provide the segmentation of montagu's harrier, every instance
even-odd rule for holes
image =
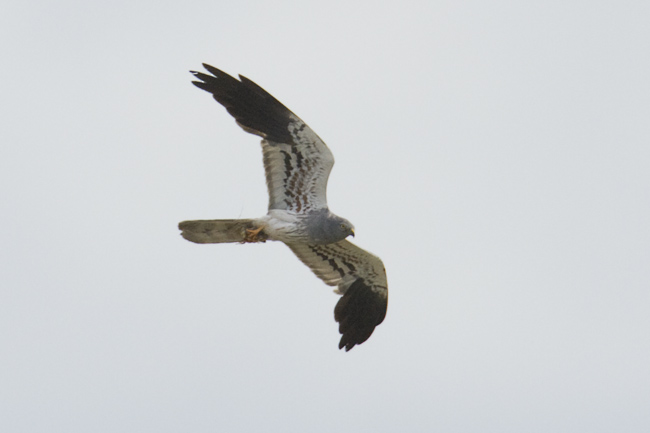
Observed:
[[[342,296],[335,307],[334,316],[342,336],[339,347],[348,350],[368,339],[374,330],[385,318],[387,307],[387,279],[381,259],[345,240],[350,235],[354,236],[354,227],[349,221],[332,213],[327,206],[326,189],[328,178],[334,162],[333,155],[324,142],[298,117],[272,96],[252,81],[240,75],[238,80],[205,63],[204,68],[213,75],[191,71],[199,81],[193,81],[194,85],[210,93],[234,118],[245,131],[260,136],[269,197],[268,213],[261,218],[253,219],[201,220],[180,222],[179,227],[184,238],[195,243],[260,242],[271,240],[284,242],[313,273],[329,285],[338,287],[334,291]]]

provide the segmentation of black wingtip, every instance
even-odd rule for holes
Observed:
[[[195,71],[190,71],[199,81],[191,81],[194,85],[212,94],[216,101],[224,106],[228,111],[246,131],[279,143],[293,143],[293,138],[289,131],[288,125],[295,115],[276,99],[253,81],[241,76],[239,80],[216,68],[204,62],[203,66],[211,75]]]
[[[339,331],[342,335],[339,345],[339,349],[345,348],[346,352],[350,350],[356,345],[362,344],[371,336],[375,328],[384,321],[387,310],[387,297],[383,294],[375,291],[360,278],[355,281],[347,290],[335,307],[335,319],[339,324]]]
[[[216,76],[225,75],[229,75],[224,72],[206,63],[202,63],[202,65],[205,69],[211,73]]]

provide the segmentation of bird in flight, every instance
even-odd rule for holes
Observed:
[[[208,64],[202,64],[210,74],[191,71],[197,80],[192,84],[210,93],[235,119],[238,125],[247,132],[260,136],[269,198],[268,213],[260,218],[183,221],[178,225],[182,236],[189,241],[197,243],[248,243],[278,241],[285,243],[306,266],[327,285],[336,286],[335,292],[341,296],[333,311],[342,336],[338,347],[347,351],[367,340],[386,316],[388,292],[386,274],[382,261],[376,256],[356,246],[346,239],[350,235],[354,237],[354,226],[347,220],[332,213],[328,207],[326,197],[327,181],[334,162],[332,153],[323,141],[296,115],[254,82],[240,75],[239,80]]]

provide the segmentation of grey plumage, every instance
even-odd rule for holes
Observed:
[[[192,242],[201,244],[210,243],[226,243],[245,242],[246,236],[246,230],[251,230],[255,228],[254,220],[250,219],[225,219],[221,220],[205,220],[185,221],[180,223],[179,228],[183,237],[187,240]]]
[[[327,206],[326,191],[328,178],[334,162],[332,153],[321,139],[298,117],[254,82],[242,76],[238,80],[212,66],[204,64],[205,69],[212,75],[191,71],[199,81],[192,81],[196,86],[210,93],[234,118],[245,131],[262,137],[262,152],[269,198],[268,214],[260,218],[240,220],[209,220],[187,221],[178,224],[184,238],[196,243],[259,242],[271,240],[284,242],[312,271],[328,285],[337,286],[335,292],[342,295],[335,309],[335,317],[342,335],[339,347],[348,350],[368,339],[374,330],[385,319],[388,289],[384,267],[380,259],[345,240],[350,235],[354,236],[354,226],[347,220],[332,213]]]

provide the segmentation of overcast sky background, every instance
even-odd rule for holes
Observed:
[[[380,6],[377,2],[119,1],[104,3],[63,0],[59,2],[5,0],[0,7],[0,203],[0,432],[553,432],[648,432],[650,425],[650,5],[648,1],[404,1]],[[189,71],[204,63],[253,79],[305,120],[329,145],[337,159],[327,192],[331,209],[356,224],[356,243],[383,258],[391,289],[388,315],[369,340],[347,353],[337,350],[339,336],[332,312],[338,298],[281,244],[239,245],[195,245],[180,238],[176,224],[182,220],[261,216],[267,201],[258,137],[243,133],[222,107],[192,84]]]

